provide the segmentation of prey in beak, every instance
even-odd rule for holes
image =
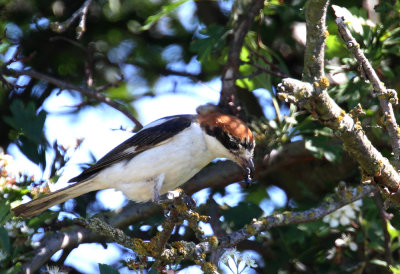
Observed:
[[[252,158],[240,158],[239,161],[240,164],[245,171],[245,179],[244,181],[246,185],[246,187],[248,187],[250,186],[254,176],[255,172],[255,167]]]

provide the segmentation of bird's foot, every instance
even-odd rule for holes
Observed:
[[[159,199],[154,201],[161,205],[165,207],[165,209],[169,211],[171,208],[175,207],[180,204],[185,204],[189,210],[193,210],[196,206],[196,202],[195,201],[192,197],[185,194],[182,189],[177,189],[173,191],[168,191],[161,199],[159,196]]]

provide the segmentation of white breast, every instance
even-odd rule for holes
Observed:
[[[128,199],[139,202],[151,200],[153,196],[153,179],[159,175],[164,174],[165,178],[161,188],[160,194],[163,194],[178,187],[192,177],[216,157],[221,155],[217,155],[209,150],[202,130],[197,123],[193,123],[190,127],[184,130],[169,140],[139,154],[129,161],[123,161],[103,170],[94,178],[96,182],[101,184],[105,188],[114,188],[121,191],[126,195]]]

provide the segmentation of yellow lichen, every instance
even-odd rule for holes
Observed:
[[[357,121],[354,126],[355,129],[359,131],[360,130],[362,130],[361,122],[359,121]]]
[[[317,82],[313,82],[314,87],[319,87],[321,85]]]
[[[339,123],[343,120],[346,115],[346,114],[345,110],[341,110],[341,111],[337,119],[338,124]]]
[[[278,99],[282,101],[284,101],[288,98],[287,94],[283,93],[278,93]]]
[[[251,235],[255,235],[257,232],[256,228],[251,224],[249,225],[247,225],[246,228],[246,232]]]
[[[328,37],[330,34],[328,30],[324,30],[326,31],[324,32],[325,38],[329,38]]]
[[[324,76],[324,77],[321,78],[319,82],[320,85],[322,89],[325,89],[329,87],[330,85],[328,78]]]
[[[384,166],[383,162],[381,160],[377,160],[379,161],[376,161],[375,173],[374,176],[380,176],[381,174],[382,169],[383,171]]]
[[[171,244],[171,246],[173,246],[178,252],[179,253],[185,256],[186,256],[186,252],[184,244],[181,242],[178,241]]]
[[[219,241],[217,237],[215,236],[211,236],[209,239],[209,241],[213,248],[214,248],[218,247]]]
[[[134,251],[138,254],[142,255],[146,255],[148,250],[148,248],[147,243],[144,243],[142,239],[137,238],[133,238],[132,240],[134,243],[135,249]]]
[[[209,262],[204,262],[206,263],[202,264],[201,269],[204,273],[217,273],[217,268],[213,263]]]

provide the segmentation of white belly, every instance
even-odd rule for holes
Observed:
[[[153,196],[154,182],[154,178],[162,174],[165,176],[161,188],[160,195],[176,188],[191,178],[216,157],[208,149],[201,130],[199,126],[195,124],[173,137],[171,141],[165,143],[145,151],[139,154],[129,161],[123,161],[103,170],[94,178],[96,182],[101,184],[105,188],[114,188],[122,191],[127,198],[134,201],[141,202],[151,200]]]

